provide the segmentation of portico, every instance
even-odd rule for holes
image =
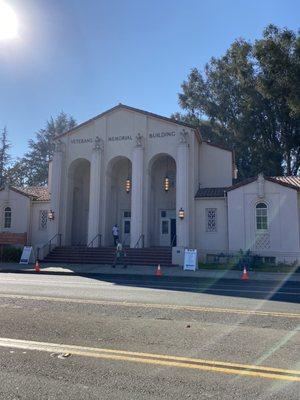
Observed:
[[[132,247],[155,246],[188,246],[190,221],[189,206],[194,191],[189,191],[189,165],[193,159],[193,154],[190,150],[199,139],[194,129],[164,118],[120,105],[113,109],[59,137],[57,141],[54,159],[60,161],[53,164],[53,173],[56,177],[56,186],[52,190],[52,203],[60,218],[53,230],[62,231],[62,242],[68,245],[98,245],[100,235],[102,245],[112,245],[111,227],[117,223],[120,230],[120,239],[124,245]],[[183,220],[178,217],[179,208],[184,210],[185,216]]]

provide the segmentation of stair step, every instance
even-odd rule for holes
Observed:
[[[66,246],[64,247],[56,247],[45,257],[44,262],[55,263],[75,263],[98,264],[114,264],[116,252],[116,247],[111,247],[89,248],[85,246]],[[148,248],[137,249],[129,248],[125,248],[126,257],[125,258],[126,265],[139,265],[143,266],[150,265],[154,266],[160,264],[164,266],[172,265],[172,252],[171,248],[157,247],[152,247]]]

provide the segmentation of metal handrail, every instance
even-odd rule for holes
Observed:
[[[98,243],[98,247],[101,247],[102,237],[102,235],[101,234],[97,234],[90,242],[87,246],[88,247],[93,247],[93,244],[96,239],[99,238]]]
[[[140,240],[142,240],[142,248],[144,248],[144,234],[141,234],[139,238],[134,247],[135,248],[137,248],[139,244]]]
[[[171,242],[171,247],[173,247],[174,243],[177,238],[177,237],[176,233],[173,237],[173,238]]]
[[[46,246],[50,246],[48,248],[48,253],[50,253],[52,244],[52,241],[57,237],[59,237],[59,246],[61,246],[61,240],[62,234],[58,233],[56,233],[50,240],[41,247],[38,247],[37,250],[37,259],[39,259],[40,251],[41,250],[45,248]]]

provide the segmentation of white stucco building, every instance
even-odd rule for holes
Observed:
[[[231,151],[203,140],[199,130],[189,125],[120,104],[115,107],[79,125],[56,139],[56,150],[49,169],[49,191],[45,188],[5,188],[0,193],[2,244],[10,233],[26,235],[26,241],[36,247],[41,247],[54,237],[52,243],[64,246],[112,246],[113,242],[111,231],[113,225],[118,224],[120,228],[120,240],[130,248],[151,247],[173,247],[174,262],[180,260],[183,248],[197,248],[202,259],[211,254],[222,253],[226,254],[248,249],[260,255],[290,262],[300,259],[300,204],[300,178],[292,177],[265,178],[261,176],[233,185],[233,156]],[[52,220],[45,218],[51,209]]]

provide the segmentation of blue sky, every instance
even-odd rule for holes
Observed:
[[[33,138],[36,131],[44,126],[46,120],[63,110],[73,115],[80,123],[120,102],[135,107],[168,116],[173,112],[179,110],[177,94],[180,90],[180,85],[194,66],[202,70],[206,62],[213,56],[221,56],[235,39],[241,37],[251,40],[260,37],[263,29],[269,23],[298,30],[300,17],[300,2],[296,0],[124,0],[5,0],[13,7],[19,18],[20,39],[0,43],[0,128],[7,124],[13,156],[20,156],[26,151],[28,139]]]

